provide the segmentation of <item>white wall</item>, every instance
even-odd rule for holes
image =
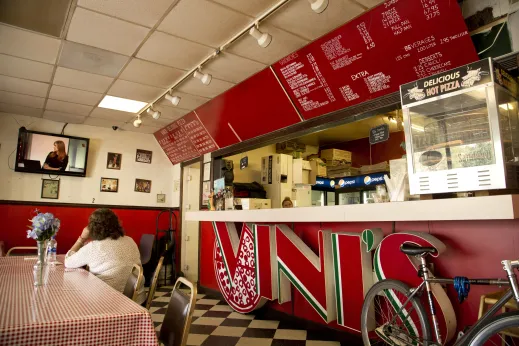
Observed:
[[[173,166],[152,135],[83,125],[69,124],[65,130],[65,135],[90,138],[90,144],[87,169],[87,174],[86,178],[60,176],[60,194],[58,200],[40,199],[42,178],[49,178],[49,175],[13,172],[19,127],[24,126],[30,130],[53,133],[60,133],[64,124],[51,121],[45,119],[0,113],[0,200],[39,201],[71,203],[172,207],[179,207],[180,191],[174,192],[174,180],[180,181],[180,167]],[[100,192],[100,177],[119,178],[119,189],[118,193]],[[107,156],[108,152],[122,153],[122,170],[114,170],[106,169]],[[152,180],[151,194],[134,192],[135,178]],[[148,164],[135,162],[136,148],[153,151],[152,163]],[[159,192],[166,194],[166,203],[156,203],[156,196]]]

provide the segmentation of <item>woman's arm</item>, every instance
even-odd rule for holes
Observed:
[[[65,266],[69,268],[76,268],[84,266],[89,263],[89,246],[82,247],[86,244],[85,243],[89,238],[89,231],[86,226],[83,230],[81,235],[71,249],[67,252],[65,260]]]
[[[62,168],[56,168],[50,167],[46,162],[45,164],[44,162],[43,169],[50,170],[59,170]]]

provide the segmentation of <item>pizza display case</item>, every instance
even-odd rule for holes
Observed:
[[[518,188],[519,174],[519,149],[517,81],[489,59],[480,61],[452,70],[401,86],[401,92],[410,190],[410,194],[422,194]]]

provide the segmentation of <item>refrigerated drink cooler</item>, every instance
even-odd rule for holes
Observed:
[[[312,186],[312,206],[360,204],[375,203],[375,199],[373,195],[375,194],[377,185],[385,184],[384,179],[384,175],[389,173],[375,173],[367,175],[338,178],[333,179],[317,177],[316,184]]]
[[[401,86],[401,95],[404,123],[409,181],[411,194],[425,194],[513,188],[518,188],[519,144],[518,121],[517,81],[496,63],[489,58]]]

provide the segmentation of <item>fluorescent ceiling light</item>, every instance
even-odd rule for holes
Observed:
[[[122,98],[106,95],[103,99],[98,107],[134,113],[138,113],[141,109],[147,105],[147,103],[139,101]]]
[[[500,104],[499,107],[506,110],[513,110],[513,105],[509,103],[505,103],[507,104]]]

